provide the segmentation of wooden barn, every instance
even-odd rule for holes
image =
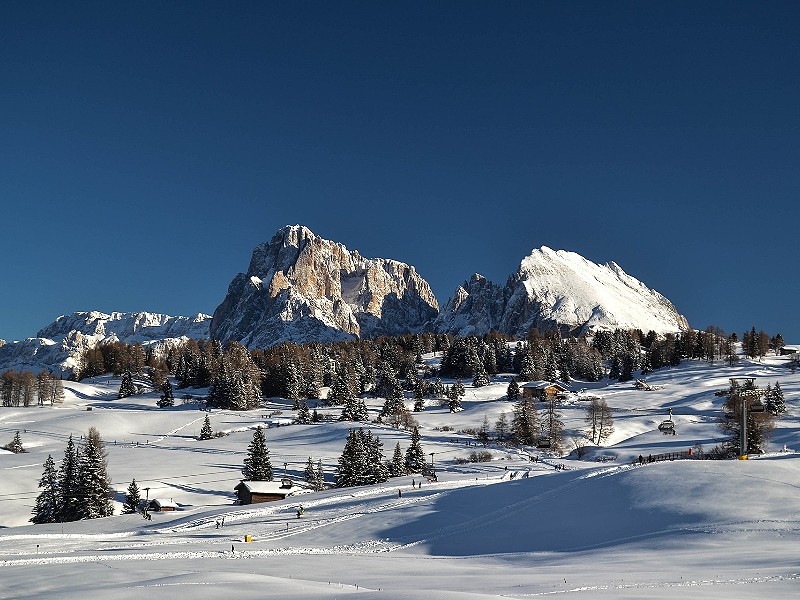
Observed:
[[[520,386],[523,397],[537,399],[543,401],[549,400],[553,398],[562,398],[571,390],[565,385],[559,382],[533,381]]]
[[[290,496],[307,493],[311,491],[306,488],[289,479],[283,479],[279,481],[241,481],[233,490],[237,492],[237,496],[240,504],[249,504],[282,500]]]
[[[147,506],[147,510],[153,512],[157,512],[174,511],[178,509],[178,505],[170,499],[171,500],[161,499],[154,499],[149,502]]]

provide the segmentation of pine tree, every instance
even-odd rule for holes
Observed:
[[[780,416],[786,412],[785,399],[779,382],[776,382],[775,387],[771,388],[768,384],[766,395],[765,393],[765,407],[768,412],[775,416]]]
[[[405,454],[405,463],[406,471],[412,473],[421,473],[425,466],[425,456],[422,448],[420,444],[420,435],[417,427],[413,427],[410,444]]]
[[[245,480],[254,481],[273,481],[273,472],[268,449],[266,443],[264,432],[262,427],[257,427],[254,433],[253,439],[248,449],[248,454],[244,461],[244,465],[242,472]]]
[[[304,481],[311,485],[313,489],[318,490],[317,483],[317,476],[315,466],[312,457],[309,456],[305,467],[304,474]]]
[[[323,472],[322,460],[318,459],[315,472],[316,480],[316,490],[319,491],[323,490],[325,486],[324,471]]]
[[[465,388],[460,378],[454,382],[452,387],[456,394],[459,399],[465,396]]]
[[[388,470],[382,450],[383,446],[378,436],[373,436],[371,431],[367,431],[364,444],[367,454],[367,459],[369,467],[369,474],[368,483],[382,483],[388,480],[389,476]]]
[[[458,412],[462,410],[462,404],[455,385],[447,389],[448,405],[449,411],[452,413]]]
[[[547,410],[545,417],[545,424],[547,428],[547,436],[549,441],[550,449],[555,452],[560,452],[563,447],[563,430],[564,426],[557,408],[556,399],[550,399],[548,403]]]
[[[103,442],[97,429],[90,427],[80,457],[78,472],[79,482],[78,496],[80,500],[79,509],[79,519],[91,519],[109,516],[113,515],[113,506],[111,500],[113,493],[107,471],[107,465]]]
[[[295,423],[300,424],[308,424],[312,423],[312,416],[309,410],[308,404],[305,402],[301,402],[296,419],[295,418]]]
[[[37,497],[35,506],[33,510],[33,517],[29,520],[36,524],[58,522],[60,517],[60,503],[58,477],[54,460],[50,454],[44,464],[43,474],[38,485],[42,490]]]
[[[515,401],[520,397],[520,389],[518,384],[516,380],[512,379],[508,386],[506,395],[508,400]]]
[[[536,401],[530,398],[523,398],[514,405],[511,427],[511,433],[514,441],[519,444],[528,445],[534,445],[537,443],[538,429],[538,423]]]
[[[132,375],[130,371],[125,371],[122,375],[121,383],[118,394],[118,398],[123,398],[131,396],[136,394],[136,388],[133,382]]]
[[[364,439],[363,430],[350,430],[345,446],[338,462],[336,481],[336,487],[348,487],[364,485],[369,483],[369,467],[367,450],[364,445]]]
[[[59,498],[57,522],[70,522],[80,519],[80,499],[79,495],[80,489],[79,469],[80,453],[76,448],[71,435],[70,435],[61,464],[59,468],[57,478],[58,482]]]
[[[352,396],[345,401],[345,405],[340,417],[339,421],[368,421],[369,417],[368,411],[365,402],[362,398],[356,398]]]
[[[392,459],[389,465],[389,477],[398,477],[406,474],[406,472],[404,455],[398,442],[395,447]]]
[[[162,394],[157,404],[161,408],[174,406],[174,400],[173,389],[172,385],[168,379],[165,379],[161,387],[162,391]]]
[[[123,514],[131,514],[136,513],[141,502],[140,492],[137,484],[134,478],[129,485],[126,492],[125,501],[123,504]]]
[[[210,421],[208,414],[207,416],[206,414],[203,425],[200,432],[199,439],[202,440],[209,440],[213,438],[213,432]]]
[[[17,430],[12,441],[3,448],[15,454],[23,453],[27,452],[24,448],[21,439],[19,430]]]
[[[482,364],[478,364],[476,368],[472,383],[473,387],[482,387],[488,385],[490,382],[489,377],[486,370]]]
[[[495,425],[495,433],[496,437],[499,441],[503,441],[508,433],[509,427],[507,416],[505,412],[502,412],[497,419]]]

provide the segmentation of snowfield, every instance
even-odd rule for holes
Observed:
[[[584,458],[550,456],[537,449],[489,445],[491,462],[461,464],[458,460],[483,447],[459,429],[479,427],[485,415],[491,424],[512,405],[503,398],[508,379],[501,376],[484,388],[467,388],[463,411],[455,414],[432,404],[418,415],[423,448],[436,466],[438,482],[407,476],[374,486],[325,490],[280,502],[238,506],[233,492],[254,428],[264,424],[275,475],[301,478],[307,457],[322,461],[330,485],[351,422],[291,426],[291,402],[271,398],[261,410],[239,413],[215,410],[209,414],[213,429],[227,434],[209,441],[196,440],[206,413],[192,399],[171,409],[157,409],[155,393],[117,400],[119,380],[108,377],[65,383],[67,400],[57,407],[0,408],[0,444],[6,444],[19,429],[27,454],[0,453],[0,598],[86,599],[278,597],[285,598],[499,598],[796,598],[800,592],[800,444],[800,373],[793,373],[785,357],[769,357],[760,362],[743,361],[734,367],[693,361],[649,374],[647,382],[661,389],[640,392],[630,383],[572,383],[572,388],[602,396],[613,410],[615,431],[605,446],[591,449]],[[93,425],[105,439],[118,514],[129,482],[135,477],[144,496],[174,500],[180,507],[175,513],[153,513],[151,522],[136,513],[74,523],[28,525],[43,464],[49,453],[59,464],[70,433],[78,440]],[[789,412],[779,420],[767,454],[744,461],[677,460],[638,465],[637,457],[713,446],[721,439],[717,424],[723,399],[714,395],[732,377],[754,376],[761,387],[780,381]],[[584,428],[585,402],[575,395],[561,407],[568,439]],[[388,459],[398,441],[405,450],[409,433],[366,423],[381,439]],[[678,435],[666,437],[656,429],[671,408]],[[177,403],[185,392],[202,398],[203,390],[176,390]],[[367,404],[375,415],[383,401],[370,399]],[[294,515],[301,501],[306,511],[301,519]],[[320,410],[338,416],[340,408]]]

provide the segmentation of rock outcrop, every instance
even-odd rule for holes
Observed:
[[[319,237],[304,226],[284,226],[271,240],[256,247],[247,272],[238,274],[229,285],[227,296],[214,313],[210,336],[221,341],[236,340],[250,347],[267,347],[287,340],[299,343],[314,341],[334,341],[382,335],[396,335],[423,330],[438,315],[438,304],[428,284],[412,266],[393,260],[364,258],[342,245]]]

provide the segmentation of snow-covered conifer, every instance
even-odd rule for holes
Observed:
[[[123,504],[123,514],[132,514],[137,512],[141,499],[140,492],[137,484],[135,478],[134,478],[129,485],[126,492],[125,501]]]
[[[33,511],[33,515],[30,521],[36,524],[58,522],[60,517],[60,512],[59,508],[60,502],[59,494],[58,477],[54,460],[50,454],[44,464],[43,473],[38,486],[42,490],[37,497]]]
[[[420,444],[420,435],[417,427],[414,427],[412,431],[410,444],[405,453],[405,463],[406,471],[412,473],[420,473],[425,466],[425,456],[422,448]]]
[[[269,451],[267,447],[264,432],[262,427],[257,427],[254,433],[253,439],[248,449],[248,454],[244,461],[244,466],[242,470],[244,479],[252,481],[272,481],[273,477],[273,472],[270,459]]]
[[[200,432],[199,439],[202,440],[208,440],[213,438],[213,431],[211,425],[209,415],[205,415],[204,422]]]

